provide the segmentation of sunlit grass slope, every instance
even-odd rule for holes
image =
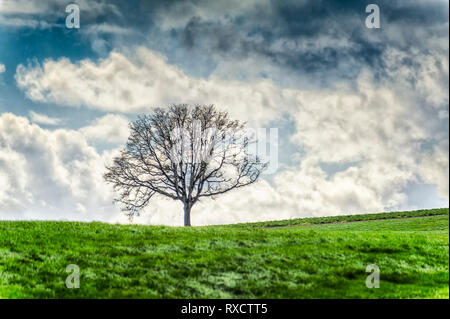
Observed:
[[[424,211],[305,219],[262,223],[185,228],[66,222],[0,222],[0,298],[449,298],[449,224],[448,209]],[[69,263],[78,265],[81,273],[79,289],[69,289],[65,287],[66,267]],[[366,288],[366,267],[375,263],[380,269],[380,288]]]

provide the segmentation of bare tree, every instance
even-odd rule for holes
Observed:
[[[250,184],[256,181],[266,165],[249,149],[256,141],[245,129],[245,124],[237,120],[231,120],[226,112],[219,111],[212,105],[199,105],[191,106],[184,104],[171,106],[167,109],[157,108],[153,114],[140,116],[130,126],[131,133],[125,147],[114,160],[112,165],[107,167],[107,172],[104,176],[105,180],[113,184],[114,189],[119,193],[115,200],[120,203],[131,218],[149,204],[150,199],[155,195],[160,195],[182,202],[184,207],[184,226],[191,226],[190,215],[193,205],[203,197],[213,197]]]

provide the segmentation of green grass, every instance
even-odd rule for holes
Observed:
[[[66,222],[0,222],[0,298],[449,298],[449,224],[448,209],[426,211],[302,219],[261,223],[187,228]],[[65,288],[66,267],[70,264],[77,264],[81,269],[80,289]],[[368,289],[365,285],[368,264],[377,264],[380,269],[380,289]]]
[[[442,208],[440,209],[434,209],[411,211],[369,214],[360,214],[339,216],[317,217],[284,220],[241,224],[234,225],[232,226],[255,227],[259,227],[263,226],[270,227],[302,225],[317,224],[339,223],[346,222],[366,221],[375,220],[392,219],[396,218],[419,217],[428,216],[445,215],[449,214],[449,208]]]

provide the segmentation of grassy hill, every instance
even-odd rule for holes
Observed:
[[[67,222],[0,222],[0,298],[449,298],[449,209],[301,219],[260,223],[186,228]],[[65,288],[66,268],[69,264],[79,265],[81,273],[79,290]],[[366,268],[371,263],[380,267],[380,288],[369,289],[365,286]]]

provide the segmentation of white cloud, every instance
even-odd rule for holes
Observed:
[[[112,143],[122,144],[125,143],[129,135],[129,130],[128,125],[129,121],[126,117],[122,115],[112,114],[108,114],[104,116],[93,121],[91,125],[79,129],[79,132],[85,136],[87,140],[92,141]]]
[[[89,34],[96,34],[94,35],[102,34],[106,34],[125,35],[129,35],[134,32],[133,31],[132,29],[128,28],[124,28],[119,26],[108,24],[102,23],[104,24],[95,24],[87,26],[85,32]]]
[[[43,7],[42,3],[39,3],[35,1],[27,0],[0,0],[0,12],[4,14],[14,14],[18,13],[23,14],[34,14],[42,12],[42,10],[45,10],[45,4]]]
[[[0,0],[0,13],[9,15],[14,14],[29,15],[44,14],[52,14],[59,11],[60,15],[66,15],[65,9],[68,4],[73,3],[73,1],[49,0],[42,0],[38,1],[32,0]],[[105,12],[112,12],[120,16],[120,13],[116,7],[112,4],[110,4],[103,0],[99,1],[95,0],[79,0],[75,3],[80,6],[80,10],[90,12],[96,15]]]
[[[5,65],[0,63],[0,74],[5,72],[6,70]]]
[[[438,191],[440,196],[448,200],[449,196],[449,159],[448,146],[441,145],[432,153],[424,157],[421,164],[419,172],[422,178],[425,183],[437,185]]]
[[[30,124],[26,118],[16,116],[10,113],[3,113],[0,117],[0,184],[0,219],[61,219],[84,220],[100,220],[109,221],[116,215],[121,215],[112,204],[112,193],[109,187],[103,183],[102,176],[106,159],[97,153],[94,148],[89,146],[81,133],[75,131],[58,129],[53,131],[45,130],[34,124]]]
[[[395,79],[396,86],[401,86],[407,88],[414,88],[415,92],[414,96],[420,95],[428,106],[439,108],[448,107],[449,100],[448,87],[448,76],[449,72],[448,53],[448,48],[440,50],[429,48],[429,52],[425,55],[417,49],[413,49],[407,53],[396,49],[387,49],[383,56],[386,66],[386,70],[391,78]],[[404,61],[409,61],[414,65],[408,66]]]
[[[51,125],[58,125],[62,123],[62,119],[50,117],[46,115],[37,113],[33,111],[30,111],[29,114],[31,121],[38,124]]]
[[[27,66],[19,65],[17,69],[16,80],[19,87],[23,89],[28,97],[35,101],[48,101],[70,106],[77,106],[82,105],[110,112],[125,112],[132,113],[149,111],[152,107],[163,106],[174,103],[198,103],[215,104],[230,111],[236,117],[261,123],[279,118],[288,108],[295,108],[294,90],[281,89],[268,80],[261,80],[250,83],[244,83],[237,81],[226,81],[213,77],[206,79],[199,79],[188,76],[180,69],[167,63],[167,59],[161,55],[141,47],[137,49],[134,58],[128,58],[123,54],[115,52],[111,53],[109,57],[96,64],[88,60],[84,60],[77,64],[73,64],[67,59],[61,59],[57,61],[47,60],[42,65]]]

